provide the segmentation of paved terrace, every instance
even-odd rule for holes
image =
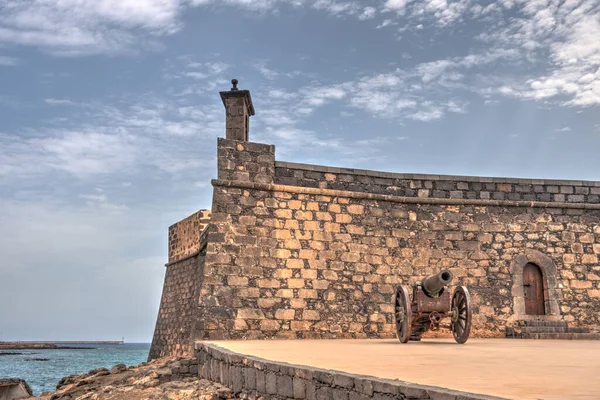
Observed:
[[[464,345],[456,344],[453,340],[439,339],[430,339],[419,342],[400,343],[396,340],[301,340],[243,341],[218,341],[210,342],[234,352],[269,360],[333,370],[388,379],[397,379],[423,385],[435,386],[467,392],[513,399],[600,399],[600,341],[574,341],[499,339],[471,339]]]

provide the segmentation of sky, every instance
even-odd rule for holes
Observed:
[[[257,114],[251,119],[250,140],[275,145],[277,160],[410,173],[600,180],[600,0],[71,0],[0,0],[0,334],[4,340],[102,340],[151,341],[165,273],[168,226],[202,208],[210,208],[212,193],[210,180],[216,177],[216,138],[224,136],[225,113],[218,92],[231,88],[230,80],[237,77],[240,89],[250,89]]]

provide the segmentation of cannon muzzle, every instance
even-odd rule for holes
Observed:
[[[442,289],[452,281],[453,277],[452,273],[448,270],[444,269],[439,272],[439,273],[429,276],[422,281],[422,287],[425,292],[428,296],[433,297],[438,296]]]

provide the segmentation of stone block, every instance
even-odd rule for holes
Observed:
[[[316,384],[310,381],[307,381],[305,385],[305,399],[308,400],[316,400]]]
[[[349,391],[344,389],[336,388],[334,388],[333,391],[333,400],[349,400]]]
[[[348,213],[353,214],[364,214],[364,206],[360,205],[348,205],[347,208]]]
[[[298,200],[289,200],[288,203],[288,207],[293,210],[300,210],[302,207],[302,202]]]
[[[311,282],[313,289],[322,290],[328,289],[330,285],[330,282],[326,280],[321,280],[313,279],[315,280],[311,280]]]
[[[237,366],[233,366],[229,368],[228,374],[231,384],[231,388],[234,393],[239,393],[243,390],[244,378],[242,368]],[[224,384],[229,386],[226,383]]]
[[[394,384],[387,382],[379,380],[374,380],[372,381],[373,387],[373,391],[375,392],[394,395],[398,392],[397,386]]]
[[[305,399],[306,397],[306,381],[303,379],[296,377],[294,377],[292,382],[293,398],[298,399]]]
[[[256,281],[256,285],[260,288],[278,288],[281,286],[281,282],[277,279],[273,279],[266,278],[262,279],[257,279]]]
[[[288,288],[304,288],[305,286],[305,280],[303,279],[295,279],[289,278],[291,279],[287,279],[287,284]]]
[[[318,388],[317,387],[316,396],[316,400],[333,400],[333,390],[331,387],[327,386],[322,386]]]
[[[369,396],[373,396],[373,384],[371,380],[370,379],[356,378],[355,379],[354,383],[355,387],[355,391],[356,390],[362,394]]]
[[[316,279],[318,274],[316,270],[308,269],[303,269],[302,268],[301,273],[302,278],[309,279]]]
[[[257,370],[256,373],[256,390],[260,393],[266,393],[266,376],[265,372],[261,370]]]
[[[395,400],[396,396],[394,395],[379,393],[374,393],[372,400]]]
[[[292,218],[292,211],[288,209],[279,209],[275,210],[274,214],[277,218],[290,219]]]
[[[287,268],[298,269],[304,268],[304,260],[300,259],[288,259],[287,258],[286,263]]]
[[[289,309],[277,309],[275,313],[275,318],[281,320],[293,320],[295,317],[295,310]]]
[[[257,371],[253,367],[243,368],[244,372],[244,389],[247,390],[255,390],[256,388],[256,373]]]
[[[248,284],[248,279],[247,277],[237,276],[229,276],[228,275],[227,280],[228,285],[233,286],[247,286]]]
[[[348,389],[353,389],[354,387],[354,379],[352,376],[341,373],[336,373],[334,376],[333,384],[338,387],[340,387]]]
[[[294,296],[294,291],[291,289],[280,289],[276,292],[275,296],[281,298],[293,298]]]
[[[275,373],[271,372],[266,372],[266,376],[265,383],[266,392],[265,393],[272,395],[276,395],[277,393],[277,376]]]
[[[302,299],[308,298],[313,299],[317,299],[318,297],[317,291],[313,289],[299,289],[298,292],[298,297]]]
[[[277,394],[282,397],[287,398],[292,398],[294,394],[293,390],[293,386],[292,377],[287,375],[281,375],[277,377]]]
[[[312,325],[312,321],[291,321],[290,327],[291,326],[291,331],[308,331]]]
[[[366,395],[365,394],[353,391],[350,391],[349,394],[349,400],[371,400],[371,397]]]
[[[302,319],[305,320],[320,320],[320,315],[318,311],[310,310],[306,310],[306,309],[302,311]]]
[[[286,249],[271,249],[271,257],[276,258],[287,259],[291,257],[291,253],[290,250]]]
[[[261,331],[275,331],[279,329],[280,329],[280,322],[276,320],[261,320],[260,323],[260,327]]]
[[[571,280],[570,283],[570,287],[574,289],[587,289],[592,287],[592,282],[588,281],[578,280]]]

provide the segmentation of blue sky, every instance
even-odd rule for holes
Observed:
[[[600,142],[600,0],[507,0],[375,0],[371,1],[295,0],[0,0],[0,303],[0,328],[4,339],[119,339],[149,341],[154,327],[167,253],[167,226],[201,208],[209,208],[216,169],[216,136],[224,136],[224,111],[217,91],[228,89],[233,76],[252,94],[257,114],[251,120],[251,140],[275,144],[279,160],[400,172],[600,180],[598,153]]]

